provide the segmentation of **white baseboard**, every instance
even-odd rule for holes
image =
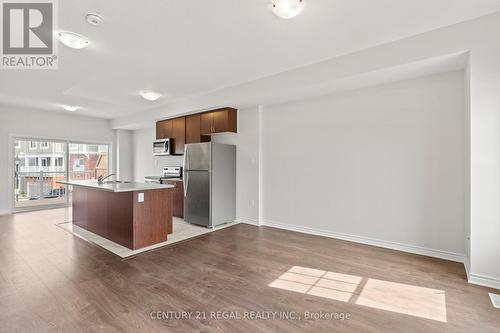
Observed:
[[[369,245],[395,250],[416,254],[438,258],[458,262],[463,263],[465,258],[464,254],[456,253],[440,250],[405,244],[389,241],[370,238],[366,237],[340,233],[319,229],[292,225],[274,221],[267,220],[263,220],[262,225],[282,229],[315,235],[333,238]]]
[[[0,216],[10,215],[12,214],[8,211],[0,211]]]
[[[464,266],[466,274],[467,280],[468,281],[470,282],[470,270],[468,265],[467,260],[464,260]]]
[[[467,279],[470,284],[473,284],[500,290],[500,279],[494,278],[492,277],[479,274],[472,273],[470,272],[470,268],[468,267],[467,262],[464,262],[465,270],[467,275]]]
[[[468,281],[469,283],[500,290],[500,279],[488,276],[472,273],[470,273],[469,276]]]
[[[259,226],[259,224],[258,220],[254,219],[241,217],[237,217],[235,221],[242,223],[248,224],[256,226]]]

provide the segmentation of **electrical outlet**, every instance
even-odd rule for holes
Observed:
[[[144,193],[139,193],[138,196],[138,202],[141,203],[139,202],[144,202]]]

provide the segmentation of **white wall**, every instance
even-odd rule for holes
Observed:
[[[78,116],[73,114],[69,114],[41,111],[37,110],[15,109],[3,106],[0,106],[0,207],[0,213],[5,214],[9,213],[12,200],[10,196],[12,185],[12,176],[9,171],[11,170],[9,165],[11,148],[9,145],[9,136],[13,135],[60,139],[65,139],[81,141],[109,143],[113,152],[114,131],[110,128],[108,120]],[[114,170],[112,159],[110,160],[111,169]]]
[[[432,250],[435,255],[463,257],[464,252],[465,206],[465,128],[464,83],[462,72],[453,72],[346,93],[265,108],[262,114],[263,218],[266,224],[308,231],[320,231],[324,234],[357,236],[357,240],[368,239],[405,244],[408,248]]]
[[[114,159],[116,162],[116,168],[115,170],[117,178],[115,179],[124,180],[133,180],[134,176],[133,165],[134,167],[133,156],[134,151],[133,142],[133,132],[128,130],[115,130],[115,154]]]

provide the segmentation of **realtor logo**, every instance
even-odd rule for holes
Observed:
[[[57,69],[57,56],[55,53],[56,44],[53,39],[55,26],[55,6],[56,4],[54,0],[31,0],[28,2],[23,1],[1,0],[2,34],[2,52],[1,69]]]

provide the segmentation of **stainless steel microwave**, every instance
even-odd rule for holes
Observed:
[[[173,140],[171,139],[163,139],[159,140],[155,140],[153,143],[153,155],[157,156],[170,155],[171,155],[172,150]]]

